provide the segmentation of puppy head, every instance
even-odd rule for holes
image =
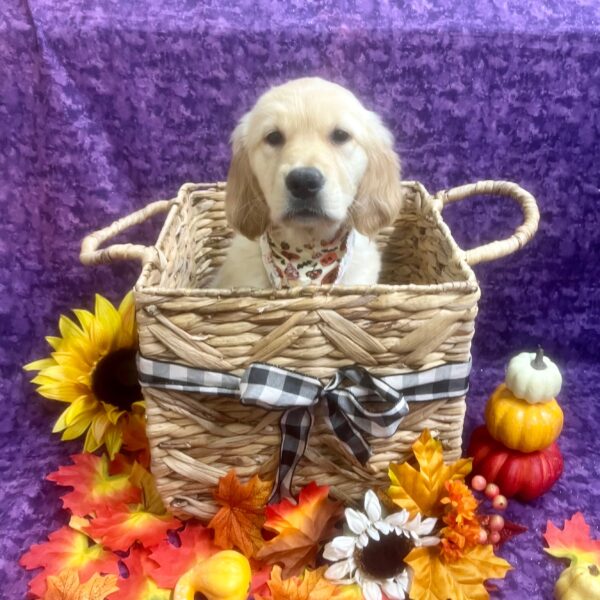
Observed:
[[[392,136],[375,113],[366,110],[352,93],[338,85],[318,78],[303,78],[271,89],[260,98],[253,109],[242,118],[232,136],[233,156],[228,176],[226,199],[226,211],[230,224],[251,240],[262,234],[269,224],[318,231],[330,231],[345,222],[370,237],[393,221],[401,205],[400,164],[394,151]]]

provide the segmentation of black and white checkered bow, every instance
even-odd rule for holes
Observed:
[[[408,401],[423,401],[463,396],[468,389],[468,379],[471,363],[450,363],[425,371],[400,374],[377,378],[361,367],[348,367],[340,369],[324,386],[318,379],[272,365],[261,363],[252,364],[240,378],[231,374],[199,369],[177,364],[150,360],[138,355],[140,385],[189,392],[236,397],[245,405],[284,411],[280,421],[281,434],[280,461],[271,501],[290,496],[294,471],[306,448],[316,408],[322,412],[334,434],[353,456],[364,465],[372,454],[364,435],[386,439],[395,433],[402,419],[409,412]]]

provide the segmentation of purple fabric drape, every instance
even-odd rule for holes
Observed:
[[[552,492],[527,507],[512,502],[507,516],[531,528],[502,551],[514,566],[497,598],[549,598],[560,565],[543,555],[541,533],[547,517],[559,522],[581,509],[598,533],[600,529],[600,499],[598,458],[600,315],[600,188],[600,7],[593,0],[474,2],[470,0],[396,3],[372,0],[306,2],[153,0],[134,3],[105,0],[5,0],[0,13],[0,318],[1,468],[0,487],[0,575],[7,598],[24,598],[27,575],[15,563],[22,552],[63,521],[56,490],[42,479],[81,446],[61,443],[49,431],[61,407],[35,396],[20,366],[47,353],[44,336],[55,332],[58,315],[73,307],[92,305],[95,290],[117,301],[136,279],[137,264],[85,269],[77,261],[81,237],[154,199],[173,196],[181,182],[223,180],[229,157],[228,138],[235,122],[268,85],[305,74],[319,74],[350,87],[385,120],[395,133],[406,179],[419,179],[430,191],[490,177],[518,181],[539,199],[543,222],[533,243],[520,253],[476,268],[483,291],[473,349],[474,369],[466,435],[482,419],[484,400],[502,378],[502,368],[510,354],[543,343],[549,355],[564,366],[565,384],[561,399],[567,420],[560,444],[565,454],[566,474]],[[508,235],[519,221],[519,211],[504,200],[480,199],[449,207],[445,216],[460,244],[466,248]],[[131,234],[140,241],[152,241],[160,223]]]

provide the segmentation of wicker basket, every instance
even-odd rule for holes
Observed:
[[[497,181],[485,181],[430,195],[419,183],[405,182],[407,209],[397,223],[378,236],[384,259],[381,284],[370,286],[314,286],[289,290],[213,289],[206,287],[222,261],[232,235],[224,216],[224,184],[185,184],[173,200],[155,202],[83,240],[81,259],[87,265],[119,259],[140,259],[143,269],[135,287],[140,354],[151,359],[241,375],[250,364],[262,361],[324,380],[331,377],[340,367],[359,364],[378,376],[425,370],[442,364],[468,361],[480,291],[471,265],[511,254],[529,241],[537,229],[539,214],[534,198],[514,183]],[[273,478],[279,462],[280,412],[242,405],[237,399],[199,395],[145,386],[147,429],[152,451],[152,468],[162,497],[174,511],[208,519],[216,512],[211,490],[232,467],[243,478],[257,473],[263,478]],[[460,456],[465,403],[465,395],[414,404],[393,437],[369,439],[372,457],[363,465],[344,449],[322,418],[317,417],[294,480],[296,487],[314,480],[331,485],[333,496],[354,504],[368,488],[386,483],[389,462],[402,462],[419,433],[427,427],[442,439],[448,460]],[[510,238],[464,252],[457,246],[440,213],[447,203],[478,195],[507,196],[520,204],[525,220]],[[169,212],[155,247],[121,244],[99,250],[101,243],[161,212]]]

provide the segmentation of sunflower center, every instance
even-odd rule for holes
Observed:
[[[129,410],[133,403],[142,399],[141,388],[138,381],[138,375],[136,365],[136,349],[123,348],[115,351],[102,358],[95,367],[92,377],[92,389],[97,398],[122,410]]]
[[[404,559],[410,552],[414,546],[412,542],[409,538],[393,533],[381,536],[379,541],[371,540],[370,538],[368,545],[357,553],[356,558],[362,570],[374,579],[378,580],[391,578],[402,572],[406,566]]]

